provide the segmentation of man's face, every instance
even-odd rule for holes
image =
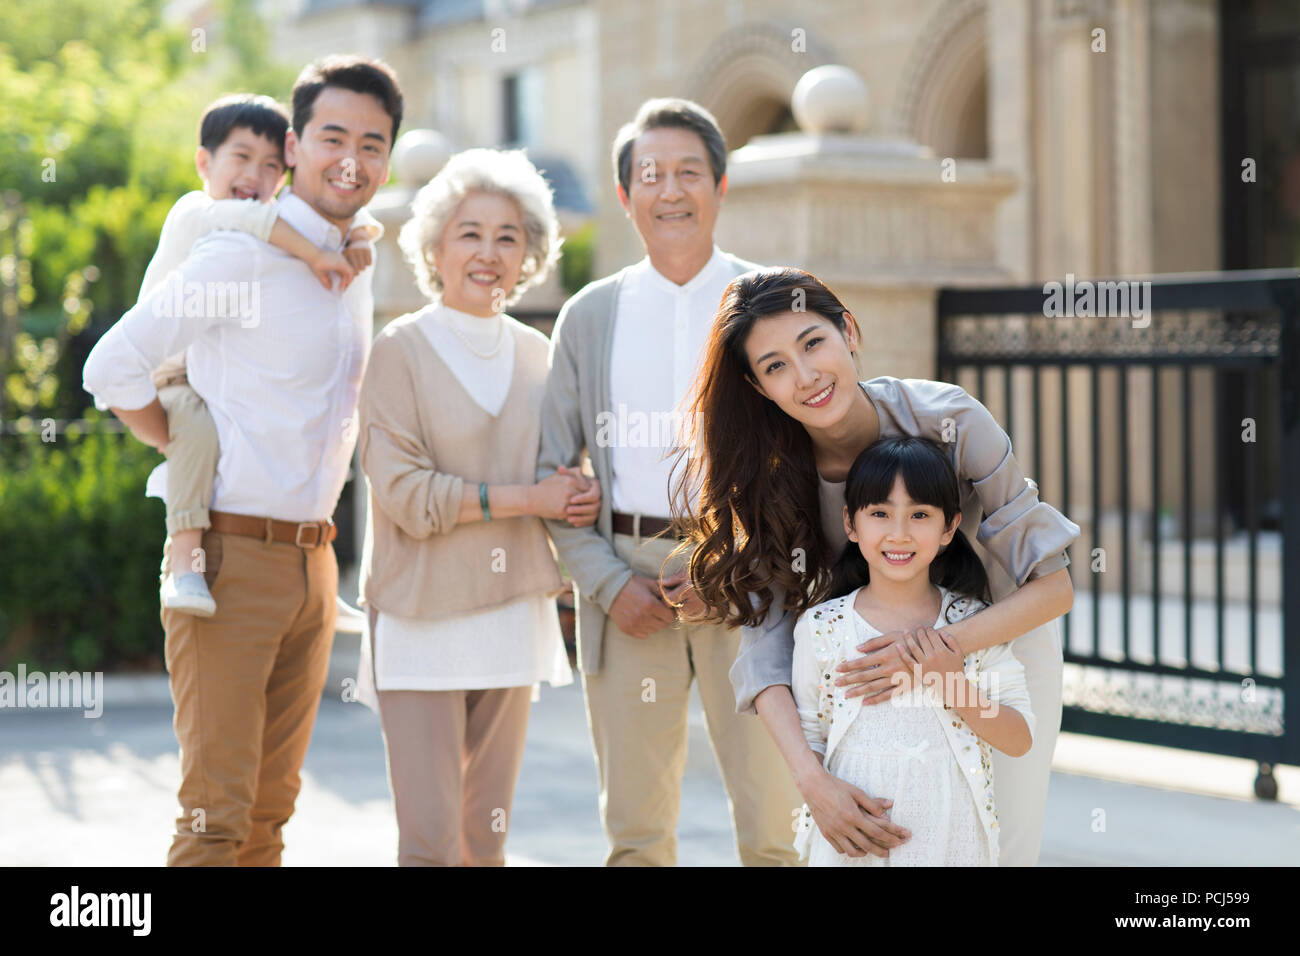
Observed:
[[[200,146],[196,155],[196,166],[201,177],[205,182],[205,192],[214,199],[254,199],[264,202],[270,202],[284,182],[286,171],[282,150],[269,139],[247,128],[237,127],[231,131],[214,152]]]
[[[289,130],[286,141],[286,161],[294,171],[292,188],[294,193],[340,227],[344,227],[388,179],[392,120],[376,97],[337,87],[325,87],[316,97],[310,119],[302,131]]]
[[[712,248],[714,227],[727,185],[725,176],[715,185],[704,142],[694,131],[672,127],[650,129],[638,137],[632,148],[632,166],[628,192],[619,187],[619,198],[650,254],[679,251],[684,248]]]

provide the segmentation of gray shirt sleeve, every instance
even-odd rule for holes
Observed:
[[[1040,500],[1037,485],[1026,477],[1013,453],[1009,437],[984,406],[957,386],[950,386],[939,413],[955,425],[955,464],[959,479],[971,483],[984,515],[974,536],[1007,573],[1017,589],[1032,578],[1056,571],[1069,564],[1065,550],[1080,536],[1080,528],[1052,506]]]
[[[736,712],[744,714],[755,714],[754,698],[767,687],[778,684],[791,685],[794,647],[794,629],[797,617],[794,613],[783,608],[785,591],[773,586],[774,599],[765,620],[758,627],[742,627],[740,645],[729,674],[736,697]]]
[[[560,466],[576,467],[586,446],[583,427],[580,368],[577,345],[583,331],[573,324],[577,314],[572,312],[572,298],[562,309],[552,334],[549,372],[540,415],[540,437],[536,479],[540,481],[557,471]],[[563,519],[545,518],[544,522],[557,552],[578,587],[579,596],[593,600],[608,614],[613,601],[633,575],[631,567],[618,557],[611,541],[601,535],[596,526],[576,528]],[[602,515],[606,509],[612,489],[607,482],[602,491]]]

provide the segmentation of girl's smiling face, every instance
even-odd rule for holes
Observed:
[[[849,413],[857,391],[858,375],[852,352],[858,345],[852,322],[842,332],[834,323],[818,313],[810,311],[791,311],[767,316],[754,323],[744,346],[751,378],[751,384],[789,416],[807,427],[824,429],[833,426]]]
[[[951,526],[945,527],[943,510],[937,506],[912,502],[901,473],[896,476],[888,501],[867,505],[851,517],[846,506],[843,516],[845,528],[850,540],[856,543],[869,566],[873,581],[885,579],[900,583],[911,581],[918,575],[928,575],[929,568],[941,549],[952,540],[961,521],[961,512],[955,514]]]

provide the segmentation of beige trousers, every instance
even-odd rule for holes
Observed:
[[[209,509],[219,453],[217,430],[205,403],[187,383],[166,385],[158,390],[158,399],[167,414],[169,437],[167,452],[167,504],[166,525],[169,536],[187,529],[205,529],[210,527]]]
[[[691,680],[697,678],[707,729],[729,799],[736,842],[742,865],[800,865],[792,845],[795,821],[802,801],[779,751],[759,718],[735,713],[734,695],[728,673],[738,648],[741,631],[716,625],[673,625],[642,639],[628,636],[609,618],[603,638],[602,666],[598,674],[582,676],[598,771],[602,822],[611,847],[606,865],[675,865],[676,836],[688,739],[687,712]],[[675,542],[661,538],[639,540],[618,533],[614,537],[615,552],[638,573],[657,578]],[[671,575],[685,566],[681,555],[663,573]]]
[[[202,537],[207,581],[219,609],[209,619],[162,608],[166,663],[175,710],[174,725],[181,752],[180,814],[167,865],[279,866],[283,842],[280,831],[292,815],[301,784],[300,775],[326,680],[337,609],[338,566],[332,545],[311,549],[208,530]],[[161,576],[168,574],[170,538],[164,548]]]
[[[513,797],[522,762],[531,700],[531,686],[492,689],[437,691],[378,691],[379,708],[399,831],[398,866],[504,866],[505,844]]]

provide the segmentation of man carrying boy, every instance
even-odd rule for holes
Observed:
[[[357,396],[372,337],[368,271],[354,281],[364,286],[355,308],[321,285],[305,263],[244,232],[218,231],[203,237],[176,270],[184,289],[217,290],[251,282],[257,300],[252,318],[228,307],[228,296],[202,295],[196,308],[166,308],[167,283],[151,291],[100,340],[85,364],[85,387],[140,435],[165,446],[169,429],[150,374],[167,357],[185,350],[190,384],[204,400],[217,426],[220,451],[210,510],[211,527],[202,537],[206,577],[218,610],[208,619],[164,608],[165,649],[182,755],[181,807],[168,865],[279,865],[283,843],[280,831],[293,812],[302,766],[327,672],[336,610],[337,568],[330,520],[354,451]],[[306,67],[293,88],[293,128],[286,137],[285,158],[294,182],[277,203],[279,217],[322,248],[341,250],[353,219],[387,178],[389,156],[402,116],[402,96],[392,69],[377,61],[334,56]]]
[[[176,267],[185,260],[200,237],[213,229],[240,229],[305,261],[329,289],[335,272],[340,275],[340,292],[346,289],[355,273],[370,265],[372,240],[382,234],[382,227],[363,208],[356,217],[344,253],[318,247],[278,216],[278,205],[273,202],[287,175],[283,154],[290,117],[272,97],[236,93],[211,103],[200,121],[196,168],[205,187],[180,197],[169,212],[154,256],[145,272],[140,297],[146,296],[160,283],[169,282],[169,293],[157,302],[162,308],[184,309],[184,289]],[[162,607],[208,617],[217,609],[202,573],[201,532],[210,526],[209,508],[218,455],[218,438],[215,424],[198,394],[188,385],[183,352],[164,361],[151,375],[168,422],[168,443],[160,448],[168,460],[149,478],[165,485],[166,523],[171,540],[169,565],[164,567],[160,595]],[[340,621],[347,606],[340,601]]]

